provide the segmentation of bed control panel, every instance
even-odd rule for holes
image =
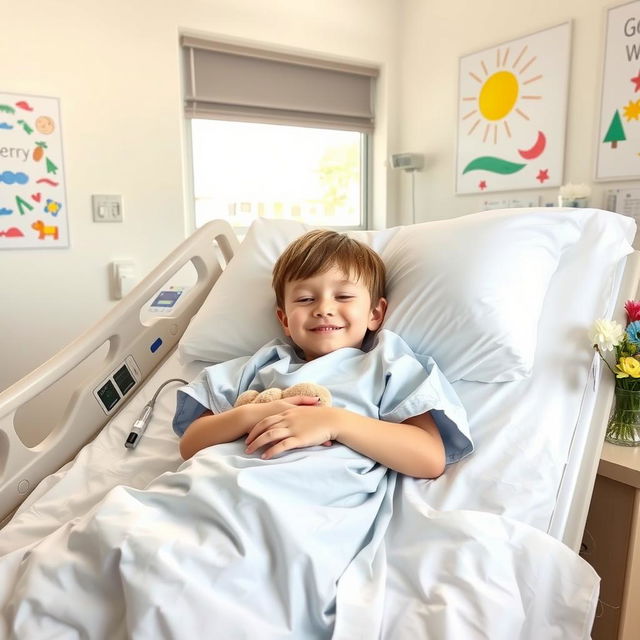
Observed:
[[[109,415],[116,409],[120,402],[141,379],[140,371],[135,361],[132,356],[129,356],[105,379],[93,390],[94,396],[105,413]]]
[[[164,289],[160,291],[149,305],[147,311],[153,314],[170,314],[180,300],[181,296],[185,293],[187,287],[176,287],[172,286],[167,289]]]

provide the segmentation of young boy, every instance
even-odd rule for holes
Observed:
[[[471,440],[455,426],[465,419],[457,397],[429,357],[415,356],[399,337],[388,331],[381,330],[371,351],[362,351],[364,338],[381,327],[388,304],[384,296],[385,270],[381,258],[367,246],[333,231],[315,230],[292,242],[274,265],[273,280],[279,321],[292,346],[278,340],[267,345],[252,358],[215,365],[200,391],[192,390],[190,399],[182,398],[173,427],[180,434],[180,424],[208,405],[214,410],[205,412],[189,424],[180,442],[180,453],[186,460],[205,447],[245,438],[246,454],[260,453],[266,461],[289,450],[338,442],[393,470],[419,478],[435,478],[443,472],[446,463],[455,461],[472,450]],[[261,404],[250,404],[231,409],[233,397],[250,387],[259,390],[272,386],[287,387],[299,381],[310,381],[330,387],[334,401],[331,407],[315,406],[318,398],[298,396]],[[226,376],[232,380],[216,392],[211,388]],[[434,408],[439,424],[435,421],[429,410]],[[227,396],[221,403],[214,398]],[[455,422],[447,414],[455,414]],[[192,406],[185,410],[185,402]]]

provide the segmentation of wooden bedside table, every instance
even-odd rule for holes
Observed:
[[[640,447],[625,447],[613,445],[605,442],[603,448],[585,531],[581,555],[594,567],[602,579],[599,604],[592,633],[593,640],[637,640],[640,636]]]

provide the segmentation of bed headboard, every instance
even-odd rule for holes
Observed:
[[[46,362],[0,394],[0,522],[4,521],[38,483],[47,475],[57,470],[77,453],[135,393],[125,393],[111,410],[107,410],[94,391],[126,363],[134,379],[133,387],[139,387],[173,350],[188,324],[240,244],[228,222],[217,220],[205,225],[183,242],[101,320]],[[29,402],[56,384],[65,384],[66,379],[73,386],[65,391],[70,398],[60,419],[48,429],[48,434],[41,442],[31,443],[16,428],[16,413]],[[141,320],[141,310],[170,279],[189,262],[196,271],[196,282],[185,293],[175,312],[145,321]],[[107,351],[98,368],[81,381],[70,379],[67,374],[93,356],[103,345],[108,345]]]

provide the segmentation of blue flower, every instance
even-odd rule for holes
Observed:
[[[628,340],[633,344],[640,346],[640,321],[634,321],[627,326],[626,331]]]

